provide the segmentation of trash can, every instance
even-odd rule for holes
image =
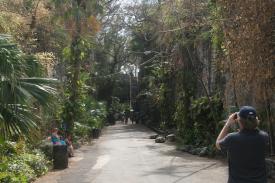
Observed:
[[[92,135],[93,139],[98,139],[100,135],[100,129],[96,128],[93,128],[92,131]]]
[[[64,169],[68,167],[68,156],[67,145],[54,145],[53,148],[53,163],[54,169]]]

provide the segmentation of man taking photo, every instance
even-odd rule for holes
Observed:
[[[258,129],[259,122],[257,116],[256,111],[253,107],[249,106],[243,106],[238,113],[234,113],[230,115],[226,123],[220,133],[216,141],[216,147],[221,150],[228,152],[229,170],[229,176],[228,183],[267,183],[266,169],[265,164],[265,160],[266,148],[268,144],[268,134]],[[240,128],[238,132],[229,133],[231,127],[236,124],[238,124]]]

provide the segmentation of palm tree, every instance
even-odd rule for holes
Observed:
[[[39,116],[35,114],[34,102],[43,106],[47,106],[51,95],[56,94],[56,89],[52,86],[57,83],[57,79],[41,78],[41,67],[35,57],[26,55],[20,50],[16,44],[12,42],[8,36],[4,35],[0,35],[0,137],[5,139],[16,134],[29,134],[30,130],[38,127]]]

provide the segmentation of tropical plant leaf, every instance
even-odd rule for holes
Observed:
[[[33,56],[24,54],[17,46],[18,45],[12,43],[7,37],[0,35],[0,78],[1,76],[0,85],[0,138],[7,138],[13,135],[17,135],[21,134],[28,135],[32,129],[38,128],[39,118],[36,114],[35,110],[32,106],[34,101],[43,106],[49,106],[50,100],[57,92],[54,87],[59,83],[56,79],[48,78],[41,78],[43,72],[41,64],[37,62],[36,58]]]
[[[33,111],[34,109],[29,107],[25,105],[17,104],[7,104],[5,105],[0,105],[0,113],[2,117],[1,116],[0,122],[1,120],[0,131],[0,137],[2,138],[6,138],[10,136],[15,135],[23,134],[28,135],[32,129],[38,129],[37,122],[39,118]]]

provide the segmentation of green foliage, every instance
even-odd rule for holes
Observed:
[[[21,155],[20,158],[22,158],[22,162],[23,161],[27,164],[33,169],[36,176],[40,176],[43,175],[48,172],[48,166],[49,162],[46,158],[45,155],[40,152],[41,151],[36,150],[35,154],[30,154],[26,153]]]
[[[44,73],[44,69],[43,67],[37,59],[37,58],[32,55],[28,55],[24,57],[26,64],[26,75],[29,77],[43,77]]]
[[[106,108],[105,103],[97,101],[91,96],[90,95],[90,91],[91,89],[89,85],[88,87],[89,81],[89,74],[85,72],[80,73],[80,78],[78,82],[79,89],[79,94],[78,99],[76,103],[72,103],[70,100],[66,99],[65,102],[65,107],[64,105],[63,110],[62,117],[64,122],[67,122],[72,114],[73,114],[72,111],[75,111],[75,116],[74,118],[76,119],[73,132],[76,136],[81,137],[86,137],[90,135],[90,132],[92,128],[102,128],[104,125],[106,117]],[[71,95],[70,91],[66,91],[65,95],[67,99]]]
[[[137,97],[137,104],[139,107],[139,117],[142,123],[146,125],[151,127],[158,128],[160,127],[160,120],[161,122],[160,114],[160,110],[159,106],[156,101],[157,100],[156,96],[152,94],[153,93],[146,91],[148,92],[140,93]]]
[[[74,136],[82,138],[88,137],[90,132],[91,132],[91,127],[90,127],[87,125],[76,122],[75,121],[74,128]]]
[[[16,143],[14,142],[9,141],[5,141],[5,142],[0,144],[0,155],[3,156],[10,156],[14,154],[16,154]]]
[[[33,169],[19,156],[20,157],[14,157],[13,159],[9,159],[9,161],[7,163],[7,169],[5,171],[14,173],[17,176],[22,176],[22,175],[26,177],[27,181],[29,182],[35,179],[35,173]]]
[[[162,124],[162,128],[163,130],[168,129],[176,128],[176,125],[174,120],[175,104],[175,95],[174,91],[175,87],[174,79],[172,73],[167,69],[163,68],[164,72],[163,76],[161,77],[162,81],[162,82],[159,89],[159,102],[161,119],[163,126]]]
[[[89,97],[86,102],[85,109],[87,110],[85,111],[89,113],[90,118],[88,119],[92,120],[88,122],[90,127],[95,128],[102,128],[106,119],[107,112],[106,109],[106,104],[103,102],[99,102],[94,99],[91,97]]]
[[[214,96],[209,98],[205,97],[200,98],[192,101],[191,105],[187,113],[181,113],[177,112],[175,116],[176,120],[185,119],[189,118],[192,122],[188,126],[186,121],[179,121],[180,125],[179,134],[183,139],[184,144],[194,145],[199,147],[206,146],[206,147],[211,146],[210,149],[215,144],[215,140],[223,124],[221,122],[224,118],[224,113],[223,104],[219,96]],[[177,111],[183,111],[183,105],[177,105]]]
[[[212,0],[210,1],[209,2],[209,7],[210,15],[208,18],[211,25],[211,32],[210,30],[211,36],[211,40],[214,47],[215,48],[218,50],[221,50],[223,46],[222,47],[224,39],[224,35],[222,27],[222,17],[221,8],[217,5],[216,0]]]
[[[21,138],[18,138],[20,139],[16,142],[9,141],[5,141],[2,143],[0,143],[0,157],[4,156],[6,157],[10,157],[14,155],[19,155],[26,152],[27,149],[25,141]]]
[[[194,122],[194,126],[193,130],[195,139],[194,139],[193,143],[195,142],[196,145],[203,146],[209,146],[210,144],[214,144],[216,138],[222,125],[221,121],[224,119],[224,113],[223,104],[221,100],[218,96],[215,96],[210,98],[204,97],[200,98],[196,100],[192,101],[191,109],[191,113],[192,117],[191,118]]]
[[[35,76],[41,76],[41,68],[33,56],[28,56],[21,51],[16,44],[11,41],[5,36],[0,35],[0,74],[1,78],[0,87],[0,115],[0,136],[6,138],[16,134],[23,134],[28,135],[31,129],[37,128],[37,125],[39,118],[34,112],[33,102],[35,101],[41,105],[47,106],[49,99],[56,91],[52,86],[58,82],[56,80],[52,79],[37,77]]]
[[[124,111],[128,109],[129,111],[130,109],[130,108],[129,104],[125,104],[121,103],[119,98],[115,97],[112,97],[111,105],[109,109],[108,114],[110,116],[112,116],[113,123],[118,120],[120,119],[117,119],[121,116]],[[108,122],[110,122],[109,120]]]
[[[93,35],[99,30],[100,26],[96,19],[98,14],[103,13],[101,10],[103,5],[97,1],[90,0],[86,1],[79,1],[75,0],[71,1],[63,0],[65,1],[56,1],[56,0],[52,2],[54,3],[55,13],[60,22],[65,22],[66,28],[65,26],[64,30],[70,38],[70,43],[67,47],[63,49],[63,58],[66,62],[66,70],[67,76],[65,88],[66,97],[64,103],[64,107],[62,116],[63,120],[66,125],[66,132],[72,134],[74,130],[74,123],[78,122],[81,123],[83,116],[86,116],[85,111],[83,107],[83,98],[87,97],[87,93],[88,89],[85,85],[87,84],[81,75],[88,73],[85,68],[86,62],[90,58],[91,52],[91,42],[93,42],[95,37],[97,37]]]
[[[148,11],[135,11],[139,16],[139,24],[133,23],[135,26],[129,30],[132,32],[132,38],[129,46],[138,59],[140,64],[139,81],[139,92],[137,100],[140,110],[140,115],[144,123],[167,130],[168,129],[172,131],[176,128],[178,136],[182,138],[184,143],[196,146],[207,146],[212,152],[214,142],[217,135],[224,112],[222,99],[214,94],[223,89],[221,87],[223,81],[215,82],[220,78],[222,81],[221,66],[216,59],[220,57],[219,53],[223,54],[222,49],[224,36],[223,33],[221,10],[216,4],[216,0],[211,0],[206,2],[198,1],[195,3],[190,3],[183,1],[163,2],[161,3],[153,2],[149,5],[144,2],[139,6]],[[151,54],[138,55],[148,49]],[[215,61],[212,57],[213,49],[215,56]],[[155,29],[163,30],[157,33]]]
[[[17,175],[13,173],[4,171],[2,172],[1,170],[0,175],[0,183],[28,183],[27,178],[26,176],[21,173],[22,174]]]
[[[44,157],[46,156],[36,149],[32,150],[27,149],[25,144],[23,140],[21,140],[17,143],[8,141],[0,145],[1,149],[0,154],[0,158],[1,162],[0,167],[0,183],[25,183],[33,181],[37,177],[45,174],[48,170],[49,161]]]
[[[86,59],[89,55],[89,51],[91,48],[91,43],[90,45],[89,40],[84,39],[80,39],[77,45],[76,44],[74,48],[68,47],[70,46],[68,46],[63,49],[62,54],[64,60],[71,61],[75,59],[76,59],[74,54],[73,56],[73,54],[72,49],[78,49],[80,52],[79,56],[78,61],[82,61]]]
[[[80,108],[82,113],[78,114],[79,116],[78,122],[75,122],[74,129],[74,135],[78,138],[87,138],[90,136],[92,128],[96,128],[100,129],[103,128],[104,124],[105,124],[107,112],[106,110],[106,106],[104,102],[100,102],[96,101],[93,97],[91,97],[84,95],[83,97],[82,95],[81,106]]]
[[[67,79],[65,91],[65,95],[66,97],[64,101],[64,106],[62,116],[63,120],[66,124],[67,127],[66,132],[73,133],[74,122],[79,122],[85,112],[83,105],[88,93],[89,87],[87,84],[87,80],[90,78],[86,70],[82,69],[82,62],[86,61],[88,57],[91,46],[88,40],[79,38],[78,40],[69,47],[64,48],[63,53],[63,59],[67,61],[70,66],[66,68],[67,70]]]

